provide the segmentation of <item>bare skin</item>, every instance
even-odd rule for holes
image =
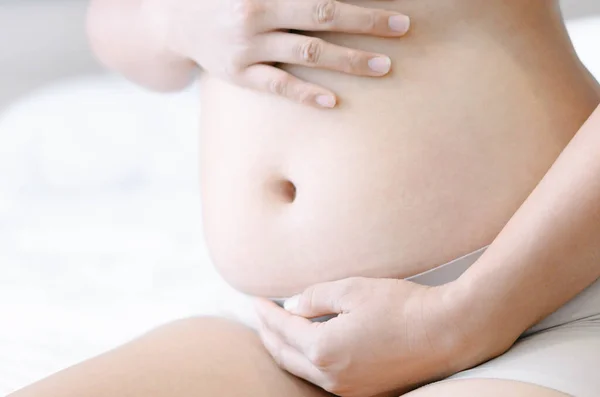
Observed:
[[[320,110],[235,87],[203,74],[201,78],[201,163],[205,234],[216,267],[233,286],[249,294],[270,297],[287,297],[317,283],[355,276],[378,278],[407,278],[490,244],[549,168],[598,103],[597,87],[575,56],[555,3],[547,1],[448,1],[361,2],[372,7],[388,7],[412,16],[411,30],[405,37],[394,39],[322,34],[317,35],[345,47],[366,48],[391,56],[393,70],[386,78],[365,78],[291,66],[284,68],[307,80],[332,88],[341,97],[336,109]]]
[[[288,374],[279,368],[266,352],[256,334],[251,330],[239,324],[216,318],[200,318],[179,321],[153,331],[135,341],[83,364],[64,371],[46,380],[14,394],[13,397],[61,396],[66,397],[84,396],[91,397],[140,396],[164,397],[191,396],[282,396],[299,397],[310,396],[319,397],[328,395],[315,387]]]
[[[203,201],[208,242],[217,266],[231,284],[248,293],[264,296],[290,296],[313,284],[352,276],[381,277],[408,277],[490,243],[524,201],[598,103],[598,88],[574,55],[554,1],[504,1],[400,1],[366,4],[395,9],[411,16],[414,23],[410,34],[399,42],[351,36],[318,34],[334,43],[389,54],[395,68],[386,80],[368,80],[321,71],[284,67],[299,77],[333,89],[341,98],[338,108],[324,111],[298,105],[227,84],[206,75],[201,75],[203,119]],[[57,395],[102,397],[114,395],[168,397],[199,395],[266,396],[270,395],[325,396],[323,392],[279,369],[252,330],[222,320],[205,318],[188,320],[168,325],[116,350],[16,393],[14,397]],[[509,381],[469,380],[434,384],[412,392],[410,396],[513,396],[554,397],[564,395],[541,387]],[[174,68],[173,86],[181,86],[184,77]],[[161,78],[160,88],[170,85]]]
[[[118,349],[82,364],[69,369],[11,395],[11,397],[45,397],[50,396],[73,397],[138,397],[246,396],[267,397],[326,397],[332,395],[292,376],[279,368],[268,354],[254,332],[238,324],[215,318],[198,318],[180,321],[160,328]],[[412,397],[468,396],[489,397],[560,397],[564,394],[532,385],[515,382],[491,380],[471,380],[467,381],[453,381],[432,385],[406,395]]]

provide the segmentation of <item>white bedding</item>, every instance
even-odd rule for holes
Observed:
[[[196,160],[197,108],[194,91],[165,96],[145,92],[112,75],[77,79],[50,86],[19,101],[0,116],[0,320],[0,396],[62,368],[115,346],[156,325],[188,315],[219,313],[235,307],[230,315],[249,321],[248,303],[221,280],[210,265],[202,242]],[[600,55],[597,44],[600,39],[599,19],[578,21],[569,27],[577,49],[584,61],[596,76],[600,78]]]
[[[202,242],[197,174],[197,107],[194,91],[166,96],[145,92],[114,76],[96,76],[61,83],[44,89],[20,101],[0,116],[0,320],[0,396],[81,360],[104,351],[166,321],[195,314],[223,313],[229,307],[235,307],[240,319],[246,321],[249,312],[242,307],[249,304],[221,280],[210,265]]]

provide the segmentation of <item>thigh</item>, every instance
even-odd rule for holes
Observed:
[[[216,318],[195,318],[176,322],[157,329],[130,343],[103,355],[68,369],[15,393],[11,397],[57,396],[66,397],[103,397],[126,396],[130,397],[251,396],[325,397],[329,394],[281,370],[263,348],[254,331],[238,323]]]
[[[470,379],[466,380],[454,380],[438,382],[421,388],[405,395],[405,397],[568,397],[568,395],[554,390],[527,383],[506,380],[494,379]]]

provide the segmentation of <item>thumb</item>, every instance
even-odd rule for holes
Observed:
[[[343,280],[318,284],[308,288],[301,293],[290,298],[284,302],[284,308],[289,312],[293,314],[308,318],[312,318],[349,312],[352,307],[353,298],[359,290],[363,280],[359,278],[350,278]]]

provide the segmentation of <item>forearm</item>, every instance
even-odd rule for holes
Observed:
[[[515,338],[522,332],[556,310],[600,277],[600,106],[566,148],[543,179],[478,262],[469,269],[458,281],[458,287],[465,292],[460,296],[469,309],[468,321],[473,329],[485,330],[494,338]]]
[[[92,47],[98,57],[107,67],[120,73],[135,82],[154,90],[165,91],[182,89],[191,82],[195,66],[192,61],[176,55],[169,51],[166,42],[165,23],[161,21],[159,13],[153,11],[150,3],[146,0],[92,0],[88,13],[87,28]]]

